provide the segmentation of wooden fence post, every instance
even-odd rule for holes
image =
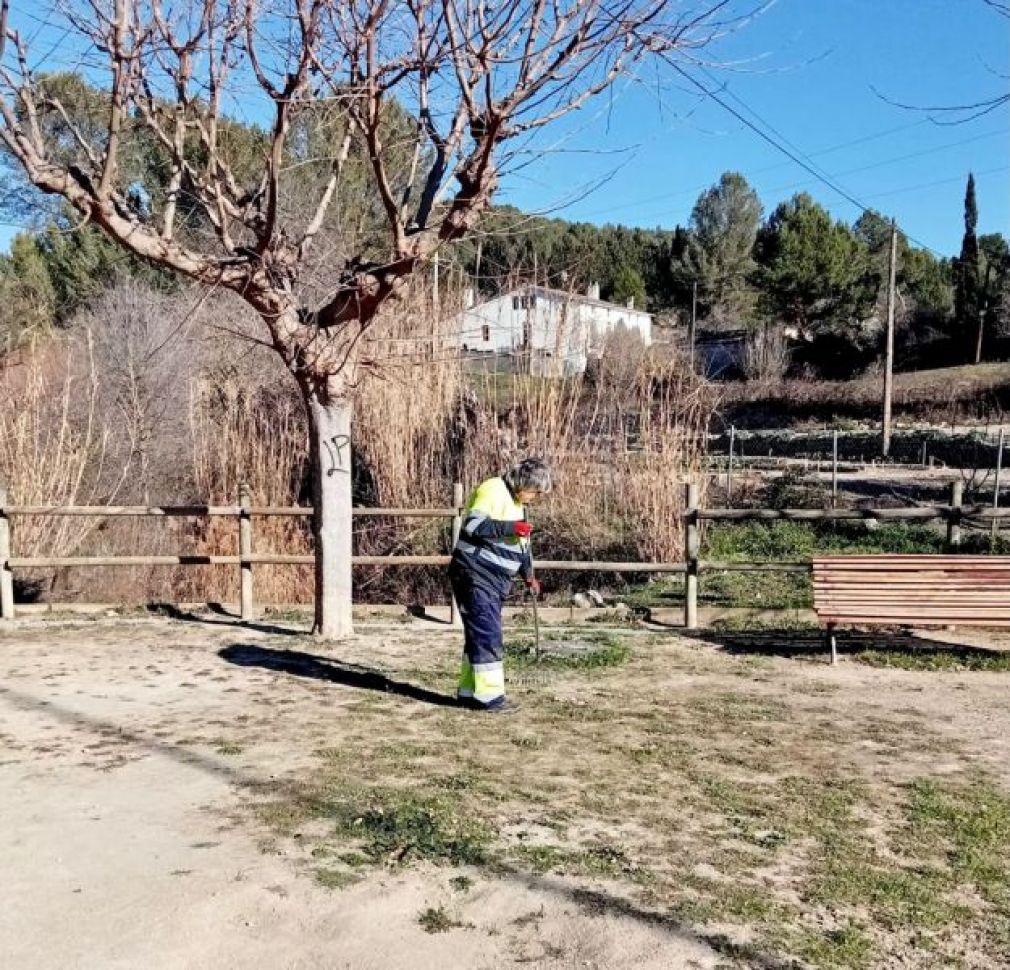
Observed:
[[[684,513],[685,537],[685,627],[689,630],[697,629],[698,624],[697,608],[698,588],[698,561],[699,549],[698,502],[699,490],[696,482],[689,482],[685,487],[685,508]]]
[[[0,482],[0,619],[14,619],[13,575],[8,563],[11,554],[10,543],[10,521],[4,509],[7,503],[7,490],[5,485]]]
[[[239,517],[239,553],[243,560],[240,565],[240,616],[243,621],[253,620],[254,616],[253,583],[252,563],[247,560],[253,551],[250,489],[247,484],[241,483],[239,489],[239,504],[241,509]]]
[[[991,538],[994,543],[998,535],[1000,523],[998,518],[995,514],[999,508],[1003,452],[1005,435],[1004,428],[1000,426],[998,437],[997,453],[995,471],[993,503],[993,516],[991,526]]]
[[[961,536],[961,510],[963,502],[963,483],[960,479],[951,483],[950,496],[951,511],[948,519],[947,542],[949,548],[954,549],[960,546]]]
[[[833,432],[832,445],[832,457],[831,502],[832,509],[837,507],[838,491],[838,432],[836,428]]]
[[[462,525],[462,508],[464,499],[462,483],[458,482],[453,484],[452,506],[455,510],[455,514],[452,520],[452,549],[454,549],[459,538]],[[450,622],[453,627],[458,628],[462,626],[457,602],[454,595],[450,594]]]
[[[735,426],[731,426],[730,430],[726,487],[726,498],[727,506],[732,506],[733,476],[733,471],[736,431]]]

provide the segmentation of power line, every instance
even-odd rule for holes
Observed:
[[[951,178],[946,178],[873,194],[869,198],[877,198],[915,191],[940,185],[963,181],[963,176],[956,176]],[[973,173],[977,178],[1010,170],[1010,165],[1003,165]]]
[[[861,173],[901,162],[923,157],[953,148],[999,136],[1006,136],[1006,131],[1002,129],[985,133],[955,142],[950,142],[903,155],[880,160],[876,162],[843,171],[840,175]],[[688,196],[706,190],[708,183],[694,187],[656,195],[615,206],[595,210],[589,215],[601,215],[669,199]],[[813,157],[829,153],[835,150],[864,143],[880,135],[871,135],[840,144],[838,146],[813,153]],[[750,177],[787,166],[790,163],[786,162],[749,171]],[[799,188],[808,183],[800,182],[765,190],[772,193]],[[891,129],[887,133],[906,129],[914,126],[906,125]],[[906,190],[898,188],[895,193]]]
[[[663,53],[662,58],[678,73],[776,150],[786,156],[820,182],[865,214],[875,211],[870,207],[862,202],[844,187],[839,185],[832,177],[804,158],[800,149],[793,150],[762,129],[715,92],[709,90],[706,86],[672,58]],[[902,234],[910,241],[931,253],[940,260],[944,258],[937,250],[902,230]],[[755,117],[761,117],[752,111]]]

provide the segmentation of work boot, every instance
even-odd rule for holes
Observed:
[[[514,701],[507,697],[503,697],[486,705],[478,705],[479,710],[485,713],[494,714],[515,714],[521,707]]]

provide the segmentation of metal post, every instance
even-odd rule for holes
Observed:
[[[950,496],[951,513],[948,519],[947,542],[949,548],[954,549],[960,546],[961,536],[961,510],[963,502],[963,483],[960,479],[951,483]]]
[[[830,665],[837,665],[837,633],[836,629],[833,625],[829,625],[826,630],[826,636],[828,643],[830,658]]]
[[[998,511],[1000,495],[1002,463],[1005,431],[1001,426],[999,431],[997,449],[993,502],[993,512]],[[994,513],[991,526],[991,534],[993,541],[997,537],[999,529],[999,520]]]
[[[698,624],[697,604],[698,592],[698,559],[699,551],[698,504],[699,489],[697,483],[691,482],[685,486],[685,509],[684,513],[685,531],[685,627],[689,630],[696,629]]]
[[[735,426],[731,426],[730,430],[729,449],[726,486],[726,491],[727,507],[732,505],[732,483],[735,443]]]
[[[927,444],[925,438],[922,443],[922,450],[921,448],[922,459],[921,463],[923,468],[927,468]]]
[[[832,452],[832,484],[831,491],[832,499],[831,503],[833,508],[837,507],[838,487],[838,432],[837,429],[833,431]]]
[[[452,544],[453,550],[459,538],[462,525],[462,508],[464,499],[462,483],[457,482],[453,484],[452,506],[456,511],[452,521]],[[450,608],[450,622],[453,627],[459,628],[462,626],[457,602],[451,593]]]
[[[7,503],[7,490],[5,485],[0,482],[0,619],[14,619],[13,575],[8,563],[11,554],[10,545],[10,529],[9,520],[4,509]]]
[[[892,396],[893,382],[895,299],[897,250],[897,233],[896,222],[892,218],[891,225],[888,296],[887,305],[887,327],[885,351],[882,432],[882,457],[889,457],[891,441]]]
[[[694,369],[696,361],[695,356],[696,331],[697,311],[697,282],[692,282],[692,303],[688,337],[689,353],[690,368]]]
[[[253,551],[250,489],[247,484],[243,483],[239,487],[239,502],[241,511],[239,517],[239,553],[243,560],[240,565],[240,615],[242,620],[246,621],[254,619],[253,583],[252,563],[247,560]]]

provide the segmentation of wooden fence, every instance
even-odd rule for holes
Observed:
[[[221,564],[238,566],[240,573],[240,614],[245,621],[254,618],[254,565],[313,564],[314,556],[254,551],[254,518],[274,516],[311,516],[314,510],[304,506],[252,506],[247,489],[241,488],[238,504],[225,506],[75,506],[63,507],[6,505],[6,491],[0,485],[0,620],[14,617],[13,573],[14,569],[148,565],[181,566]],[[703,572],[809,572],[811,563],[801,561],[745,562],[700,560],[701,532],[703,522],[760,521],[946,521],[948,547],[959,547],[963,525],[995,528],[1010,515],[1010,509],[984,505],[964,506],[962,481],[952,482],[949,504],[894,508],[814,509],[702,508],[696,482],[685,485],[684,558],[678,562],[627,562],[571,560],[536,560],[536,570],[685,575],[684,624],[689,630],[698,626],[698,581]],[[238,555],[205,555],[197,554],[116,556],[20,557],[13,554],[10,521],[20,516],[70,516],[229,517],[237,519]],[[452,543],[459,537],[463,512],[463,489],[458,483],[454,487],[452,505],[442,508],[354,508],[354,517],[439,518],[452,520]],[[425,555],[353,556],[352,565],[385,567],[446,566],[450,555]]]
[[[240,613],[243,620],[252,619],[255,613],[253,571],[255,565],[310,565],[314,563],[314,555],[295,555],[272,552],[254,552],[254,518],[276,516],[312,516],[313,508],[297,506],[256,506],[251,504],[247,488],[242,487],[237,505],[139,506],[20,506],[6,505],[6,490],[0,485],[0,620],[14,617],[13,571],[21,569],[74,567],[235,565],[240,568]],[[11,520],[21,516],[160,517],[230,517],[238,520],[238,555],[212,555],[180,553],[175,555],[59,556],[17,557],[12,551]],[[684,573],[685,563],[536,560],[537,571],[584,571],[626,573]],[[353,517],[430,518],[452,520],[452,543],[458,538],[462,523],[463,505],[463,487],[458,483],[454,486],[452,505],[442,508],[353,508]],[[353,566],[393,567],[448,566],[450,555],[423,555],[353,556]],[[456,621],[456,606],[452,603],[452,620]]]

